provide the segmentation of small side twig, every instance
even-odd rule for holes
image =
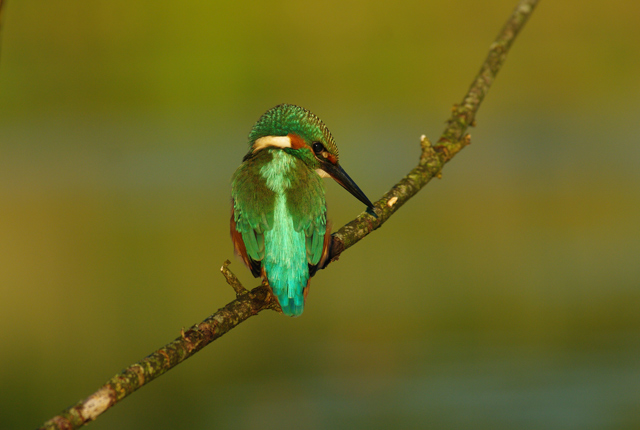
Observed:
[[[220,270],[225,278],[228,284],[233,288],[236,293],[236,297],[239,298],[249,291],[244,287],[236,276],[228,267],[231,263],[230,260],[226,260]]]

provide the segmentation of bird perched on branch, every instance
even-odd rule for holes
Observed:
[[[261,116],[249,134],[249,150],[232,178],[232,200],[231,235],[236,252],[256,277],[262,276],[267,282],[278,301],[283,313],[290,316],[299,316],[303,311],[310,278],[327,263],[331,243],[330,228],[327,223],[324,186],[321,177],[331,177],[372,211],[372,203],[338,163],[338,149],[331,134],[323,122],[311,112],[299,106],[283,104],[269,110]]]

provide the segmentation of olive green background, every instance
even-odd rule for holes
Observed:
[[[8,0],[4,16],[0,72],[0,421],[5,429],[32,428],[89,394],[116,373],[179,335],[180,329],[200,321],[235,297],[218,270],[225,259],[248,287],[258,283],[234,256],[228,233],[230,177],[246,151],[246,137],[255,120],[270,107],[283,102],[304,105],[325,120],[339,145],[342,166],[373,201],[377,199],[417,163],[421,133],[436,141],[453,104],[460,101],[516,0],[265,2],[76,0],[58,1]],[[314,278],[304,314],[295,320],[268,311],[250,320],[103,415],[92,429],[358,429],[637,429],[640,425],[640,110],[640,3],[626,0],[599,2],[543,0],[517,41],[477,117],[471,144],[445,168],[442,179],[431,183],[379,229]],[[362,211],[364,206],[334,183],[326,182],[329,216],[337,229]]]

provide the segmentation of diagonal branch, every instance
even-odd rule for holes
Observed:
[[[103,386],[90,396],[43,424],[42,429],[58,429],[65,430],[76,429],[93,420],[109,408],[130,394],[174,367],[229,331],[240,323],[266,309],[280,309],[268,286],[262,285],[249,291],[242,286],[237,278],[227,267],[231,263],[227,260],[221,268],[221,272],[236,292],[237,298],[200,323],[193,326],[185,332],[184,328],[176,339],[113,377]]]
[[[331,261],[336,260],[342,252],[355,244],[381,225],[434,177],[438,177],[445,164],[470,142],[470,137],[466,132],[467,128],[474,123],[476,112],[505,60],[507,53],[515,38],[526,22],[539,0],[521,0],[491,47],[488,55],[479,72],[460,105],[455,105],[442,135],[436,144],[432,145],[424,135],[421,140],[422,153],[418,165],[387,192],[375,205],[377,218],[365,212],[333,234],[331,250]],[[136,390],[169,370],[250,317],[266,309],[279,310],[279,306],[266,285],[259,286],[250,291],[245,289],[228,267],[230,262],[226,261],[220,270],[236,293],[237,298],[200,323],[193,326],[173,341],[137,363],[133,364],[111,379],[95,393],[43,424],[42,429],[75,429],[95,419],[106,410]]]
[[[375,203],[377,219],[369,215],[365,212],[333,234],[332,251],[333,259],[379,227],[408,200],[427,184],[434,176],[439,178],[442,167],[470,142],[470,136],[465,134],[468,127],[475,125],[475,116],[478,109],[502,65],[515,38],[526,22],[539,0],[521,0],[496,39],[491,46],[488,55],[460,105],[454,105],[451,116],[447,121],[447,126],[436,144],[432,145],[426,137],[421,138],[422,153],[418,165],[403,178],[379,200]]]

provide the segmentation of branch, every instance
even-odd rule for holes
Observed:
[[[470,136],[465,134],[468,127],[474,124],[476,112],[505,60],[509,48],[537,4],[539,0],[521,0],[491,47],[488,55],[479,72],[460,105],[455,105],[442,135],[436,144],[432,145],[424,135],[420,140],[422,151],[419,164],[374,204],[377,218],[365,212],[333,234],[331,249],[331,261],[335,261],[339,255],[379,227],[407,201],[421,189],[434,177],[440,177],[442,167],[470,142]],[[76,429],[92,420],[127,396],[188,358],[250,317],[266,309],[280,311],[279,306],[268,287],[264,283],[250,291],[245,288],[228,268],[230,262],[226,261],[220,270],[236,293],[236,299],[200,323],[193,326],[173,341],[137,363],[133,364],[111,379],[95,393],[43,424],[42,429]]]
[[[470,143],[470,135],[465,134],[468,126],[475,126],[475,116],[478,109],[506,58],[508,52],[515,38],[526,22],[539,0],[521,0],[498,36],[491,46],[488,55],[460,105],[454,105],[451,116],[447,121],[447,126],[436,144],[432,145],[424,135],[421,139],[422,151],[419,164],[404,177],[379,200],[375,203],[377,219],[369,215],[365,212],[333,234],[331,257],[333,261],[344,251],[378,228],[405,203],[426,185],[434,176],[440,178],[442,168],[462,149]]]
[[[109,380],[98,390],[90,396],[43,424],[42,429],[76,429],[93,420],[109,408],[130,394],[174,367],[229,331],[240,323],[266,309],[279,309],[277,302],[266,285],[259,286],[250,291],[246,290],[227,266],[231,263],[227,260],[221,268],[222,273],[236,292],[237,298],[200,323],[193,326],[186,331],[181,330],[180,336],[173,341],[136,363],[130,366]]]

